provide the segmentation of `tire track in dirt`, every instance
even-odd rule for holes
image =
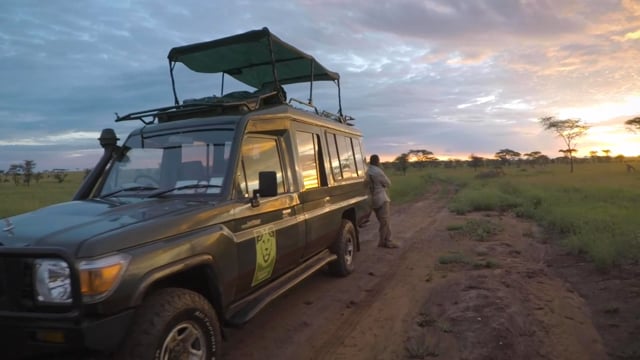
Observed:
[[[376,286],[377,292],[336,334],[325,341],[323,349],[312,359],[353,360],[427,358],[434,356],[445,359],[493,360],[524,359],[607,359],[600,339],[594,328],[584,301],[561,280],[549,273],[541,261],[547,248],[534,235],[536,226],[506,214],[478,213],[462,216],[451,214],[444,206],[434,207],[437,202],[421,201],[408,209],[407,215],[399,222],[403,237],[411,236],[411,241],[401,256],[392,262],[394,269],[387,272]],[[457,233],[448,230],[448,225],[467,224],[470,220],[495,223],[500,230],[492,236],[477,240],[472,232]],[[458,259],[452,262],[439,260],[449,258]],[[411,232],[411,224],[415,225],[416,232]]]
[[[448,212],[447,205],[455,193],[455,188],[445,184],[434,184],[423,198],[409,204],[392,204],[391,221],[393,240],[401,244],[400,250],[377,249],[377,223],[374,217],[369,225],[361,231],[361,250],[356,257],[356,271],[348,277],[336,279],[318,272],[273,302],[240,330],[231,330],[223,347],[226,359],[298,359],[364,360],[438,357],[444,359],[492,360],[527,359],[607,359],[600,337],[595,329],[584,300],[564,282],[550,271],[546,263],[549,247],[535,224],[506,214],[487,212],[457,215]],[[472,238],[472,232],[450,230],[475,221],[496,223],[500,231],[480,240]],[[459,260],[452,262],[440,261],[451,256]]]
[[[394,240],[401,244],[401,249],[377,249],[377,222],[373,214],[370,224],[360,230],[361,251],[356,254],[356,272],[345,278],[332,278],[320,272],[307,279],[270,304],[254,318],[240,329],[227,329],[223,353],[225,359],[262,359],[267,358],[290,359],[314,359],[329,356],[334,347],[340,346],[344,337],[362,318],[384,290],[393,273],[416,240],[414,234],[427,231],[432,224],[436,215],[444,208],[454,193],[454,189],[448,185],[434,184],[422,200],[409,204],[396,205],[392,203],[391,223]],[[413,221],[413,225],[407,226],[411,219],[415,219],[416,215],[420,215],[420,222]]]
[[[401,220],[392,223],[393,240],[401,243],[400,254],[393,261],[394,265],[403,264],[410,254],[414,244],[420,239],[415,234],[422,234],[426,238],[438,219],[437,215],[443,211],[447,211],[446,206],[455,193],[455,188],[449,184],[436,183],[423,199],[408,206],[395,209],[393,216],[401,216]],[[383,274],[375,286],[369,292],[368,297],[357,305],[347,318],[342,320],[340,326],[332,332],[332,336],[325,340],[313,359],[324,360],[332,360],[341,358],[339,350],[347,338],[369,313],[374,305],[384,292],[389,284],[395,283],[394,278],[398,277],[398,272],[392,270]],[[409,222],[407,216],[414,216],[418,213],[424,220],[418,227],[406,226]],[[376,239],[377,231],[369,231],[368,237]]]

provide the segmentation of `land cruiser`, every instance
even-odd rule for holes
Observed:
[[[330,81],[337,84],[340,99],[339,75],[263,28],[211,41],[175,47],[168,54],[175,105],[117,116],[116,121],[142,120],[142,126],[131,132],[120,146],[114,130],[104,129],[98,139],[105,152],[71,201],[0,220],[0,328],[3,359],[59,354],[66,358],[76,354],[95,357],[100,354],[122,359],[211,359],[220,357],[224,327],[245,323],[273,299],[321,268],[337,276],[346,276],[354,270],[354,255],[359,248],[358,227],[370,215],[361,133],[352,125],[353,119],[343,114],[341,103],[336,114],[319,110],[312,103],[314,81]],[[178,63],[196,72],[228,75],[255,89],[183,101],[178,101],[173,70]],[[309,101],[288,99],[283,86],[308,81]]]

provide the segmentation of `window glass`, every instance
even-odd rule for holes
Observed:
[[[343,178],[346,179],[357,176],[355,165],[355,160],[351,143],[350,138],[341,135],[337,135],[338,150],[340,161],[340,165],[342,172]]]
[[[149,178],[158,179],[160,172],[159,167],[162,161],[162,157],[163,153],[162,149],[148,148],[142,149],[134,148],[128,150],[121,160],[115,163],[115,168],[111,171],[114,175],[111,177],[110,192],[120,187],[122,188],[140,185],[155,185],[149,182]]]
[[[106,173],[106,179],[101,191],[101,195],[122,189],[141,186],[154,187],[158,190],[166,190],[187,184],[206,184],[215,186],[203,188],[206,193],[215,194],[220,193],[229,157],[229,150],[231,146],[234,132],[230,129],[209,129],[177,133],[156,135],[152,134],[144,138],[139,135],[131,136],[123,146],[123,151],[114,161]],[[203,189],[191,189],[189,190],[178,190],[167,193],[167,196],[189,193],[201,193]],[[120,196],[146,196],[142,191],[132,192],[122,192]]]
[[[248,137],[244,139],[242,146],[242,161],[241,168],[239,168],[236,177],[240,191],[244,197],[249,197],[253,195],[253,191],[258,189],[259,172],[264,171],[276,171],[278,186],[278,193],[285,192],[282,168],[276,139],[272,138]]]
[[[364,158],[360,141],[357,139],[351,138],[352,142],[356,160],[356,164],[358,175],[359,176],[364,176],[365,174]]]
[[[327,140],[330,160],[332,172],[334,180],[342,180],[342,175],[340,166],[340,162],[338,157],[338,153],[336,141],[336,134],[327,133]]]
[[[318,176],[317,165],[316,146],[313,134],[305,132],[300,132],[296,132],[296,137],[298,153],[298,158],[300,165],[303,178],[304,189],[317,188],[318,186]]]

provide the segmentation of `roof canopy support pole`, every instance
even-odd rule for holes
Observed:
[[[225,75],[224,77],[225,73],[223,72],[222,71],[221,87],[220,93],[220,97],[222,97],[224,93],[224,83]]]
[[[170,73],[172,88],[174,99],[174,103],[175,105],[179,105],[179,98],[178,100],[176,89],[174,76],[173,71],[176,63],[169,60]]]
[[[340,85],[340,81],[338,78],[337,82],[338,90],[339,110],[339,114],[342,118],[343,115],[341,101],[341,92]]]
[[[271,34],[267,28],[262,28],[267,31],[268,35],[268,43],[270,56],[271,58],[272,70],[275,86],[282,103],[286,103],[286,99],[283,94],[281,88],[278,77],[277,72],[275,57],[273,49],[272,38]]]
[[[314,60],[312,59],[310,59],[310,73],[311,75],[310,86],[309,101],[308,99],[309,104],[313,105],[313,89],[314,69]]]

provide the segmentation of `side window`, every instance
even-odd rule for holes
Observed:
[[[356,166],[358,174],[361,177],[365,175],[364,157],[361,145],[360,140],[356,138],[352,138],[353,149],[355,154],[356,162]]]
[[[270,137],[248,137],[243,140],[241,155],[241,164],[237,171],[236,182],[242,196],[249,197],[253,195],[253,190],[258,190],[258,174],[262,171],[275,171],[277,175],[278,187],[278,193],[286,192],[283,177],[282,165],[277,140]]]
[[[335,180],[342,180],[342,175],[339,158],[338,157],[338,152],[336,140],[336,134],[327,133],[327,139],[329,156],[331,167],[332,173]]]
[[[317,147],[314,141],[314,135],[306,132],[296,131],[296,138],[299,163],[300,163],[303,180],[303,189],[317,188],[319,186],[318,177],[317,155],[316,153]]]
[[[339,135],[336,137],[338,145],[338,150],[340,161],[340,166],[342,171],[342,175],[344,179],[346,179],[357,176],[355,165],[355,159],[353,151],[351,144],[350,138],[343,136]]]

